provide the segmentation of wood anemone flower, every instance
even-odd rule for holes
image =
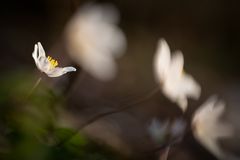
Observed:
[[[229,138],[233,136],[234,134],[234,130],[232,126],[230,124],[220,121],[220,117],[221,117],[223,113],[225,108],[225,104],[224,102],[219,100],[214,96],[213,96],[206,101],[203,105],[198,108],[193,117],[192,122],[192,127],[194,135],[194,136],[198,141],[218,158],[221,159],[232,159],[230,155],[229,154],[224,152],[220,147],[218,143],[218,140],[225,138]]]
[[[201,93],[201,89],[200,85],[196,82],[192,76],[184,72],[183,68],[184,64],[184,60],[183,55],[181,51],[176,51],[174,52],[171,58],[171,54],[170,49],[167,43],[164,39],[160,39],[158,43],[158,46],[156,54],[154,58],[154,66],[155,76],[161,87],[163,94],[173,102],[177,103],[177,105],[182,109],[183,113],[187,108],[188,103],[187,98],[191,97],[192,98],[197,99],[199,98]]]
[[[76,71],[76,68],[72,67],[56,67],[58,66],[58,62],[50,57],[49,55],[47,58],[44,50],[40,42],[39,41],[36,45],[35,43],[33,54],[32,52],[32,56],[35,62],[37,67],[40,71],[45,73],[50,77],[58,77],[69,72]]]
[[[115,7],[109,4],[99,5],[89,4],[79,9],[73,17],[68,24],[66,28],[66,47],[69,54],[71,58],[93,77],[100,80],[105,81],[111,80],[115,77],[117,70],[117,64],[114,60],[119,57],[124,53],[126,46],[126,39],[124,34],[121,29],[117,26],[119,19],[119,14]]]

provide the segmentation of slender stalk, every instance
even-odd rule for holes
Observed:
[[[42,79],[41,77],[39,78],[38,79],[33,86],[29,92],[26,98],[27,99],[29,99],[33,93],[40,83]]]
[[[166,147],[166,148],[163,153],[164,154],[160,155],[160,160],[167,160],[168,158],[169,153],[170,149],[170,146]]]
[[[183,137],[182,136],[177,138],[171,140],[171,141],[164,143],[160,145],[155,148],[142,152],[144,154],[151,154],[152,156],[153,153],[160,152],[171,146],[175,145],[175,144],[180,142],[180,141]]]
[[[117,109],[112,111],[108,111],[103,113],[98,114],[90,118],[77,129],[79,130],[92,123],[99,119],[109,115],[115,114],[123,111],[137,105],[138,104],[143,102],[147,100],[153,96],[158,90],[158,89],[159,88],[155,89],[150,92],[145,96],[138,99],[137,100],[126,105],[121,106]]]
[[[91,117],[80,125],[73,134],[69,137],[68,137],[56,145],[56,146],[60,146],[70,140],[76,135],[77,135],[80,130],[92,123],[104,117],[121,112],[137,105],[138,104],[143,102],[147,100],[157,93],[159,90],[158,86],[157,88],[155,88],[146,95],[143,97],[139,98],[136,100],[126,105],[125,105],[118,107],[118,109],[111,111],[109,111],[97,114],[95,116]]]

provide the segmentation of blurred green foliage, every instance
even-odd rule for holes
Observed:
[[[59,101],[62,99],[62,95],[58,95],[49,87],[42,82],[33,92],[28,98],[28,95],[37,79],[37,78],[25,71],[19,71],[17,72],[9,73],[0,80],[0,159],[9,160],[21,159],[26,160],[52,160],[71,159],[98,160],[119,159],[119,155],[115,153],[108,147],[100,145],[89,139],[85,135],[79,134],[75,135],[74,129],[70,128],[61,128],[57,126],[57,108],[64,106],[64,101]],[[72,138],[60,145],[55,145],[62,141],[70,137]]]

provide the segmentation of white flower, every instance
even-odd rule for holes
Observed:
[[[158,46],[156,54],[154,58],[154,66],[155,74],[157,81],[161,84],[161,88],[164,95],[168,97],[171,101],[177,103],[184,112],[187,108],[188,103],[187,98],[190,97],[196,99],[198,99],[200,95],[201,91],[201,89],[198,83],[194,80],[192,76],[184,72],[183,68],[184,62],[184,60],[183,55],[181,51],[177,51],[171,56],[170,49],[167,43],[164,39],[160,39],[158,43]]]
[[[217,140],[221,139],[222,138],[227,138],[232,136],[233,134],[233,127],[228,124],[224,123],[219,120],[220,116],[222,115],[224,111],[225,105],[223,101],[218,101],[216,97],[213,96],[198,109],[195,113],[192,120],[192,126],[194,135],[197,140],[211,152],[217,157],[220,159],[226,159],[224,151],[220,149],[219,144],[218,146]]]
[[[50,57],[49,55],[47,58],[44,50],[40,42],[39,41],[36,45],[35,43],[33,54],[32,52],[32,56],[35,62],[37,67],[40,71],[45,73],[50,77],[58,77],[68,72],[76,71],[77,70],[73,67],[67,67],[61,68],[56,66],[58,66],[58,62]]]
[[[75,15],[71,20],[67,26],[66,31],[66,40],[67,48],[68,52],[74,61],[80,65],[80,66],[94,77],[104,81],[112,79],[116,73],[116,67],[115,58],[120,56],[126,48],[126,39],[122,31],[118,28],[117,23],[119,18],[117,10],[113,6],[109,5],[87,5],[77,11]]]

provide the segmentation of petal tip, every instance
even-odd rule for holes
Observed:
[[[38,47],[41,48],[39,47],[43,48],[41,42],[37,42]]]
[[[77,69],[74,67],[65,67],[65,70],[68,72],[75,72]]]
[[[164,38],[160,38],[158,42],[159,42],[159,44],[167,43],[165,39]]]

